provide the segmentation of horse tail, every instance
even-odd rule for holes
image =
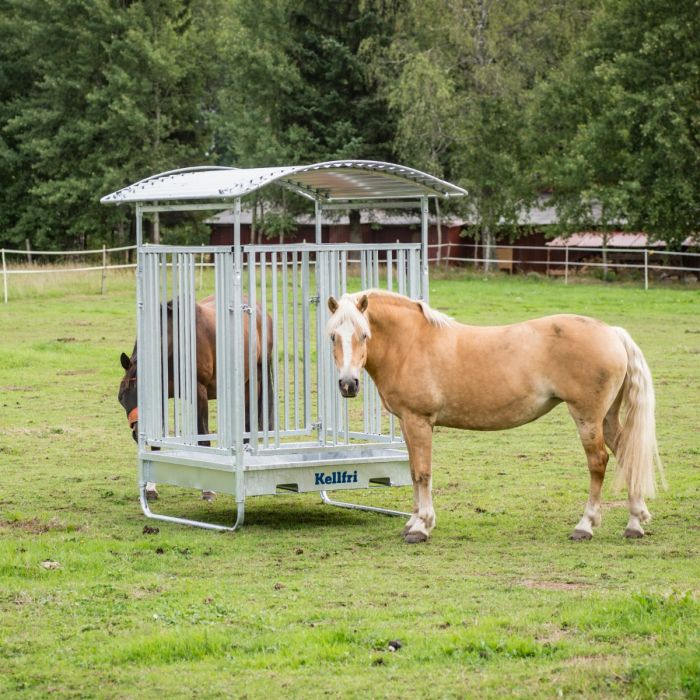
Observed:
[[[624,345],[628,357],[627,370],[622,389],[622,399],[626,412],[625,419],[616,444],[615,454],[618,467],[615,479],[615,488],[627,487],[631,497],[653,497],[656,492],[656,473],[658,469],[662,485],[666,486],[663,466],[658,451],[655,422],[655,396],[651,372],[641,350],[626,330],[616,326],[614,330]]]

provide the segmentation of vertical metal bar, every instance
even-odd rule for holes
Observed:
[[[180,338],[179,307],[180,303],[179,268],[179,255],[173,254],[171,260],[172,296],[172,321],[173,325],[172,334],[172,341],[174,400],[174,428],[175,434],[178,438],[182,438],[182,409],[180,373]]]
[[[317,199],[315,202],[315,243],[319,246],[322,242],[322,207],[320,202]]]
[[[298,290],[299,280],[299,272],[298,255],[297,251],[292,251],[292,295],[293,311],[292,318],[293,364],[293,401],[294,429],[298,430],[300,426],[299,418],[300,414],[299,407],[300,366],[299,353],[299,294]]]
[[[565,248],[565,285],[568,284],[569,261],[569,249],[567,245]]]
[[[343,249],[341,252],[341,280],[340,282],[341,286],[339,292],[341,296],[347,292],[347,264],[348,266],[347,250]],[[327,301],[322,299],[320,303],[324,303]]]
[[[405,258],[405,249],[397,249],[397,274],[398,294],[406,294],[405,273],[405,267],[406,263]]]
[[[244,378],[243,355],[244,349],[242,315],[242,256],[240,232],[241,204],[240,198],[236,198],[234,202],[234,241],[233,258],[234,268],[232,297],[233,315],[233,341],[232,354],[234,365],[233,392],[234,396],[233,409],[233,435],[235,448],[236,468],[236,501],[239,509],[244,508],[245,492],[245,457],[243,447],[244,417]]]
[[[262,417],[263,445],[265,448],[269,446],[269,432],[270,428],[269,421],[270,395],[269,387],[268,374],[269,364],[272,358],[268,357],[268,335],[267,312],[268,305],[267,298],[267,258],[266,253],[262,252],[260,256],[260,293],[261,299],[260,304],[261,342],[262,346],[260,352],[261,359],[260,368],[261,377],[258,377],[258,384],[262,389]],[[257,423],[257,413],[255,419]]]
[[[289,310],[289,282],[288,277],[289,255],[286,251],[280,254],[283,256],[281,261],[282,269],[282,310],[283,332],[283,386],[284,398],[284,429],[289,432],[290,426],[289,416],[290,412],[289,389],[289,334],[288,330]]]
[[[332,425],[328,426],[324,425],[325,430],[331,429],[332,443],[338,445],[338,428],[342,409],[340,403],[342,399],[338,391],[332,391],[332,386],[333,382],[329,380],[334,376],[333,371],[333,364],[331,360],[330,353],[324,352],[323,354],[328,364],[328,375],[329,393],[332,392],[330,405],[331,411],[330,420]],[[329,269],[330,278],[327,292],[337,297],[339,292],[338,271],[339,260],[337,251],[328,251],[327,258],[330,264]],[[320,354],[325,344],[324,330],[322,327],[320,335],[317,352]],[[325,306],[322,311],[325,318]],[[320,321],[321,315],[318,316]]]
[[[160,288],[161,330],[161,362],[162,390],[161,392],[163,437],[169,436],[169,420],[168,387],[168,332],[167,293],[167,253],[163,253],[159,255],[160,269]]]
[[[424,195],[421,199],[421,250],[420,254],[421,258],[421,287],[420,298],[429,303],[429,287],[428,276],[429,272],[428,249],[428,237],[429,233],[428,222],[428,216],[429,212],[428,205],[428,197]]]
[[[302,319],[303,365],[303,394],[304,426],[307,430],[312,421],[311,390],[311,351],[310,344],[311,340],[310,307],[311,302],[310,297],[310,275],[309,252],[306,250],[302,252],[302,263],[301,267],[302,277],[302,288],[301,293],[303,305],[302,308]]]
[[[142,219],[143,213],[141,204],[135,207],[135,217],[137,253],[136,292],[137,302],[137,367],[141,368],[144,357],[142,345],[144,336],[143,329],[144,325],[143,302],[143,280],[144,254],[142,248]],[[145,379],[141,371],[137,371],[137,394],[139,398],[139,411],[143,411],[142,402],[142,397],[145,390]],[[139,455],[144,450],[144,443],[143,428],[140,422],[138,433],[138,439]],[[140,485],[145,483],[142,460],[139,458],[139,479]]]
[[[248,357],[248,409],[247,413],[249,426],[249,444],[255,454],[257,452],[258,444],[258,426],[257,422],[258,408],[258,399],[257,390],[259,378],[257,374],[257,362],[256,358],[257,348],[257,295],[256,268],[257,256],[255,252],[250,250],[247,257],[248,271]],[[243,323],[245,328],[245,317]]]
[[[275,449],[280,446],[280,433],[279,424],[280,420],[279,401],[279,386],[278,337],[278,284],[277,261],[277,252],[271,253],[272,311],[272,326],[273,330],[272,345],[272,356],[270,360],[272,363],[272,385],[269,392],[273,400],[274,444]]]
[[[387,283],[386,287],[388,291],[393,291],[393,254],[391,249],[387,249],[386,254]]]

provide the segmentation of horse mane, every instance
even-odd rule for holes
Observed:
[[[378,289],[374,288],[350,294],[344,295],[343,298],[348,297],[352,300],[351,306],[357,316],[365,317],[356,309],[356,303],[362,295],[367,294],[370,298],[377,297],[387,300],[397,305],[407,308],[418,306],[427,322],[431,325],[440,328],[453,327],[457,325],[456,321],[447,315],[430,307],[427,303],[421,300],[414,300],[400,294],[386,290]]]

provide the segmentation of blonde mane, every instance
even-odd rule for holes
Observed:
[[[363,333],[370,337],[369,325],[366,318],[357,308],[357,303],[364,294],[371,298],[380,297],[407,308],[417,305],[421,310],[426,321],[433,326],[443,328],[457,326],[456,321],[445,314],[432,308],[425,302],[421,300],[414,300],[397,293],[380,289],[370,289],[350,294],[344,294],[338,302],[338,308],[329,320],[326,331],[330,334],[347,320],[358,326]]]

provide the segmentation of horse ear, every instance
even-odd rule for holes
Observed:
[[[332,296],[331,295],[328,299],[328,307],[331,313],[335,313],[339,306],[339,305],[336,299]]]
[[[130,359],[126,354],[122,352],[120,358],[121,364],[124,370],[128,371],[128,370],[130,366]]]
[[[368,306],[368,296],[364,293],[357,303],[357,309],[361,312],[359,313],[364,313],[366,310]]]

